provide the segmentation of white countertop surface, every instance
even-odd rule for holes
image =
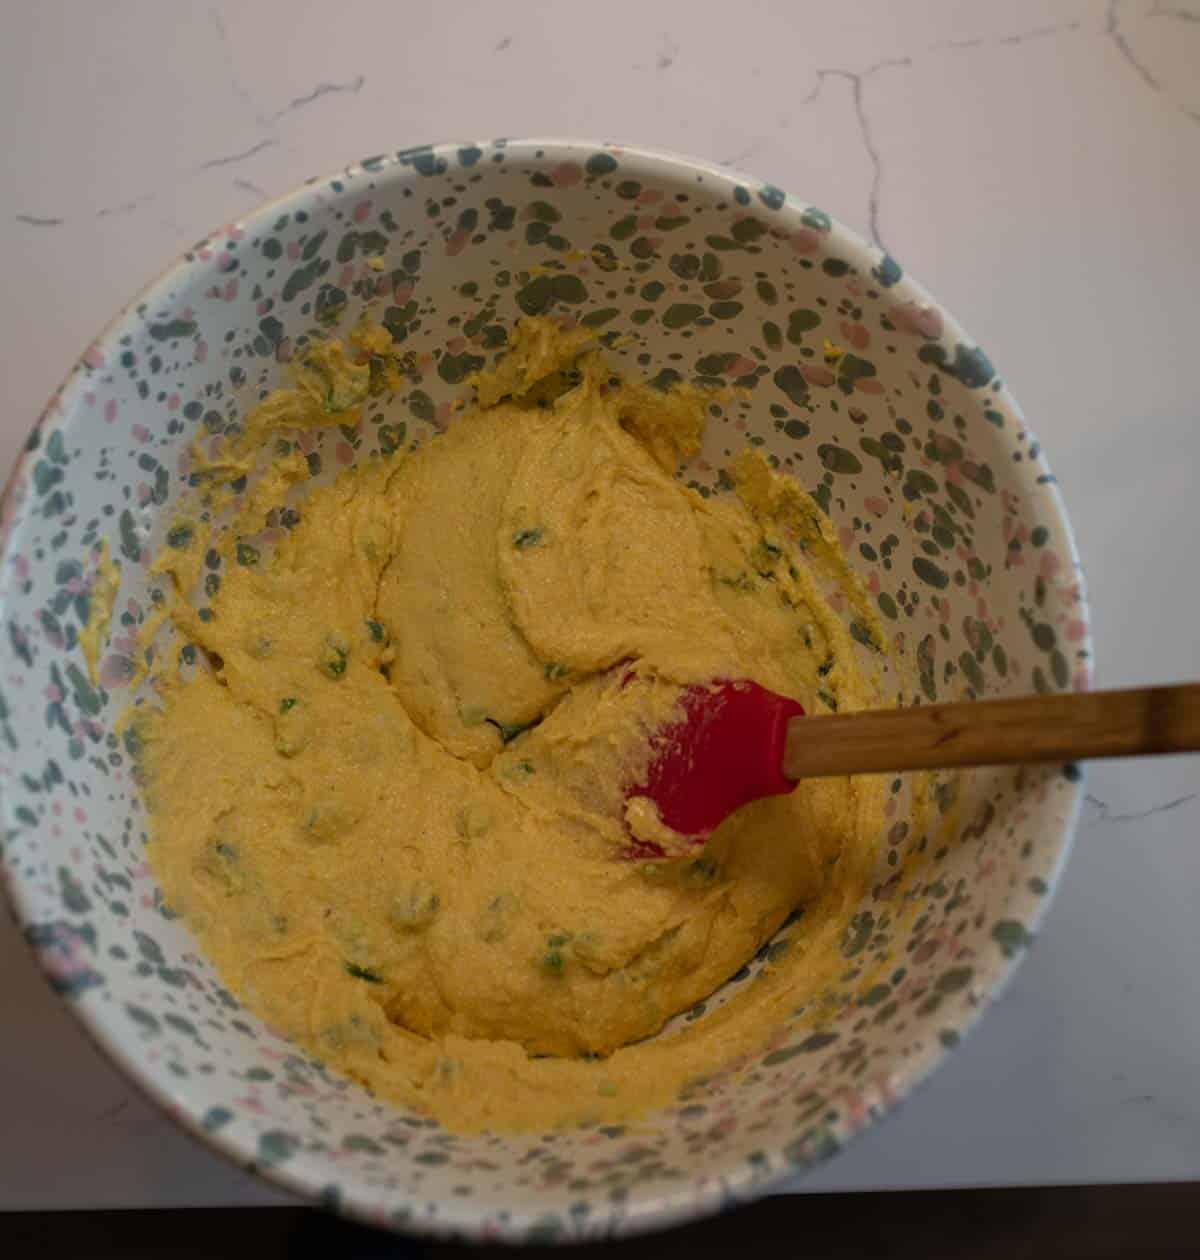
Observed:
[[[1093,605],[1100,686],[1200,677],[1197,509],[1187,506],[1200,456],[1200,391],[1187,374],[1198,364],[1200,177],[1200,0],[979,0],[743,0],[727,7],[684,0],[503,0],[366,0],[218,3],[148,0],[6,0],[0,66],[5,169],[0,188],[0,380],[0,466],[7,469],[39,410],[80,351],[122,303],[191,242],[263,200],[366,154],[441,139],[552,134],[643,143],[732,163],[813,201],[880,240],[959,317],[999,365],[1049,452],[1078,535]],[[1178,758],[1095,765],[1076,850],[1039,943],[977,1033],[896,1116],[804,1183],[830,1189],[1200,1178],[1200,763]],[[265,1204],[285,1199],[187,1138],[138,1096],[92,1047],[40,978],[9,921],[0,915],[0,1208]]]

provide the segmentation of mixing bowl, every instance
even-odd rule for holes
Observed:
[[[1087,686],[1090,646],[1078,564],[1062,505],[1039,446],[987,357],[893,259],[782,190],[706,163],[611,145],[538,140],[438,145],[368,158],[216,231],[151,286],[86,351],[35,427],[4,496],[0,708],[4,869],[15,913],[50,982],[112,1058],[182,1124],[231,1158],[304,1195],[380,1225],[443,1235],[551,1240],[637,1231],[751,1199],[826,1157],[897,1103],[956,1045],[1017,964],[1043,913],[1066,855],[1082,789],[1074,766],[978,772],[940,782],[935,822],[919,835],[895,814],[879,837],[877,878],[844,930],[845,969],[824,1008],[842,1012],[818,1027],[799,1009],[752,1058],[721,1064],[641,1122],[530,1135],[459,1136],[334,1077],[239,1006],[163,901],[144,859],[146,817],[132,775],[132,738],[118,724],[138,664],[137,629],[153,609],[147,570],[186,486],[186,449],[198,434],[220,434],[272,385],[300,338],[346,326],[368,307],[411,355],[423,379],[354,432],[330,431],[308,446],[310,466],[326,477],[371,451],[406,446],[453,422],[451,403],[522,313],[570,317],[594,328],[632,375],[738,385],[752,404],[716,419],[683,477],[706,495],[723,490],[725,459],[753,442],[816,496],[867,583],[916,695],[927,702]],[[93,682],[80,647],[102,539],[122,569],[110,636]],[[779,940],[681,1021],[706,1018],[783,947]]]

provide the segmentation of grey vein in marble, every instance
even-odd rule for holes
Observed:
[[[327,96],[338,96],[347,92],[356,97],[368,80],[365,74],[355,74],[354,78],[343,81],[327,81],[323,78],[311,91],[296,97],[270,115],[263,113],[252,93],[237,71],[237,65],[233,58],[233,43],[221,12],[215,6],[208,11],[227,66],[229,79],[234,93],[251,113],[257,129],[272,137],[271,144],[275,143],[276,123],[290,113],[300,110]],[[197,170],[204,170],[213,165],[223,165],[238,158],[204,162]],[[245,156],[251,156],[258,150],[249,150]]]
[[[1200,123],[1200,111],[1174,100],[1167,92],[1163,84],[1148,68],[1136,53],[1121,26],[1119,18],[1120,0],[1109,0],[1106,16],[1104,32],[1122,57],[1152,91],[1163,96],[1181,113],[1192,121]],[[1166,17],[1189,22],[1200,22],[1200,16],[1185,9],[1156,9],[1148,13],[1146,17]]]
[[[731,167],[736,167],[742,162],[757,153],[762,149],[764,142],[758,141],[730,156],[718,159],[719,164]]]
[[[1080,30],[1081,22],[1073,21],[1065,23],[1046,25],[1005,36],[982,36],[964,39],[941,41],[930,46],[930,50],[961,50],[989,46],[1009,47]]]
[[[309,105],[325,96],[345,93],[358,94],[367,82],[365,76],[360,73],[352,79],[344,82],[320,82],[309,92],[297,98],[271,115],[270,121],[275,122],[290,113]]]
[[[228,34],[223,17],[217,7],[211,7],[209,13],[228,67],[230,83],[235,94],[249,109],[256,123],[261,127],[266,126],[267,122],[248,88],[237,71],[233,53],[233,46]]]
[[[94,1117],[95,1122],[101,1123],[113,1120],[130,1107],[130,1098],[126,1097],[111,1105]]]
[[[864,100],[863,84],[866,79],[887,68],[912,66],[911,57],[883,59],[861,71],[853,71],[841,68],[821,68],[816,71],[817,81],[815,87],[800,103],[805,106],[815,103],[829,79],[838,78],[847,81],[851,87],[851,96],[860,137],[871,166],[871,182],[868,198],[868,227],[871,239],[880,249],[884,248],[880,230],[880,195],[883,173],[882,162]]]
[[[15,221],[32,226],[45,227],[59,226],[65,222],[62,218],[46,216],[38,216],[22,213],[14,216]]]
[[[1151,89],[1156,92],[1162,92],[1162,85],[1138,58],[1120,27],[1118,18],[1119,0],[1109,0],[1106,17],[1105,32],[1120,54]]]
[[[1150,10],[1146,17],[1151,18],[1162,18],[1193,23],[1200,23],[1200,12],[1194,11],[1179,7],[1168,8],[1160,3]]]
[[[142,206],[151,203],[155,198],[155,193],[148,193],[118,204],[104,207],[97,211],[97,218],[104,218],[116,215],[125,215],[133,212]]]
[[[1091,794],[1085,796],[1085,801],[1097,811],[1096,821],[1103,823],[1125,823],[1139,821],[1155,815],[1173,811],[1197,799],[1200,793],[1191,793],[1153,806],[1141,811],[1126,813],[1113,813],[1110,805]]]
[[[871,185],[868,197],[868,227],[872,241],[880,248],[886,248],[882,239],[880,198],[883,176],[883,160],[878,148],[864,98],[863,81],[885,68],[912,68],[913,57],[884,58],[859,72],[838,67],[818,68],[816,87],[799,103],[802,107],[814,103],[820,95],[826,81],[831,78],[840,78],[849,82],[857,127],[871,166]],[[1000,36],[986,36],[938,42],[929,46],[928,52],[943,50],[959,51],[987,47],[1015,47],[1034,41],[1079,31],[1083,23],[1076,21],[1045,25]],[[761,150],[764,142],[758,141],[729,157],[718,159],[724,166],[736,166]]]
[[[247,149],[231,154],[209,159],[199,164],[195,170],[200,171],[220,167],[244,161],[264,150],[277,145],[278,141],[273,138],[267,138],[258,142]]]

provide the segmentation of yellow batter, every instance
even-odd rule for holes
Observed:
[[[517,326],[508,356],[476,382],[479,405],[422,449],[368,462],[299,500],[300,523],[271,550],[252,537],[307,469],[296,451],[274,459],[232,523],[214,537],[182,524],[156,565],[186,595],[212,546],[227,560],[208,620],[181,598],[171,616],[208,663],[189,678],[159,679],[163,705],[141,720],[153,866],[171,906],[185,917],[232,989],[273,1027],[379,1094],[428,1111],[453,1129],[526,1128],[626,1117],[671,1098],[685,1081],[759,1045],[836,963],[843,915],[864,886],[883,795],[876,780],[824,780],[749,806],[725,822],[702,853],[663,863],[629,862],[623,789],[645,767],[647,733],[671,718],[681,684],[742,677],[797,698],[811,714],[878,702],[812,573],[836,582],[873,625],[818,509],[752,453],[735,466],[742,496],[706,500],[673,477],[678,459],[696,449],[711,396],[617,381],[583,336],[534,319]],[[323,342],[299,365],[293,387],[268,398],[210,470],[217,481],[249,469],[260,445],[292,429],[355,420],[354,407],[397,366],[380,331],[360,326],[349,348]],[[808,908],[786,959],[721,1011],[672,1036],[646,1042],[672,1016],[711,994],[801,905]]]

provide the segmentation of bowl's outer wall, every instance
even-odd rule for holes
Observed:
[[[1074,767],[967,775],[942,790],[947,821],[916,837],[895,820],[880,841],[879,880],[847,929],[841,1017],[818,1027],[801,1014],[755,1059],[691,1086],[675,1105],[641,1123],[545,1135],[460,1137],[376,1101],[324,1071],[237,1006],[160,898],[144,858],[145,821],[132,777],[132,738],[114,732],[136,656],[136,629],[151,609],[147,569],[187,488],[187,447],[199,433],[218,435],[269,387],[304,339],[348,326],[364,309],[388,325],[423,379],[358,430],[312,440],[309,464],[322,480],[369,452],[408,446],[452,422],[450,404],[522,312],[570,316],[596,329],[632,374],[737,385],[746,392],[715,419],[685,477],[705,494],[720,491],[727,457],[754,442],[819,498],[874,597],[911,689],[928,701],[1088,685],[1089,637],[1077,557],[1051,475],[1022,417],[985,356],[893,260],[782,191],[707,165],[639,150],[557,141],[443,145],[369,159],[216,232],[130,306],[88,350],[47,409],[5,494],[0,715],[4,863],[14,909],[51,982],[107,1051],[185,1125],[283,1183],[379,1224],[458,1236],[559,1239],[650,1228],[753,1196],[827,1155],[921,1080],[995,994],[1031,938],[1066,854],[1081,790]],[[90,682],[78,643],[100,539],[122,565],[122,584],[98,687]],[[720,995],[753,982],[767,951]]]

